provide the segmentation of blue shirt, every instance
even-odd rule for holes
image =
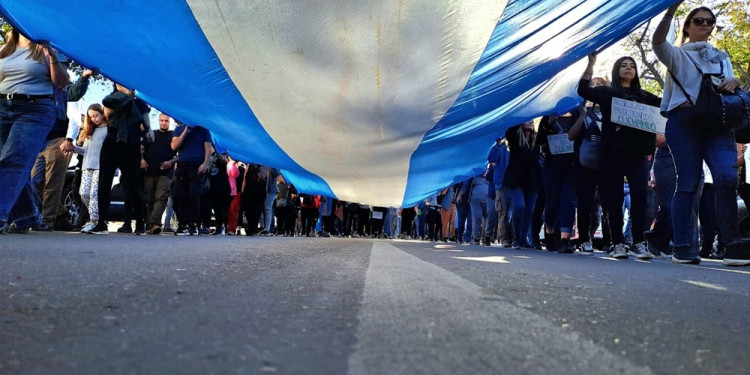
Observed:
[[[190,163],[197,163],[199,164],[204,162],[205,152],[204,143],[207,142],[212,143],[211,136],[208,130],[199,126],[190,127],[190,130],[183,140],[181,147],[177,150],[179,162]],[[175,138],[180,136],[188,126],[180,125],[174,131],[173,135]]]

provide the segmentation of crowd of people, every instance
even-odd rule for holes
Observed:
[[[276,168],[234,160],[226,153],[216,152],[208,129],[184,124],[161,112],[158,127],[153,130],[148,117],[151,108],[128,88],[115,83],[111,94],[87,109],[81,130],[69,125],[64,104],[81,99],[94,72],[86,70],[75,83],[69,82],[64,62],[46,45],[35,44],[16,30],[10,30],[0,53],[0,233],[53,230],[60,203],[63,177],[74,152],[80,155],[75,190],[86,210],[76,224],[81,233],[106,234],[113,180],[118,169],[125,203],[124,225],[117,231],[136,234],[215,235],[263,235],[401,238],[501,246],[591,255],[598,248],[617,259],[667,257],[675,262],[697,264],[704,257],[723,259],[727,265],[750,265],[750,254],[740,237],[737,202],[738,172],[744,176],[744,146],[736,144],[732,128],[708,133],[695,126],[694,105],[704,72],[716,72],[717,90],[731,92],[740,87],[727,54],[707,43],[717,19],[710,9],[702,6],[689,12],[683,24],[681,46],[667,42],[666,37],[678,3],[669,8],[653,36],[653,51],[669,71],[662,99],[641,88],[636,60],[623,56],[612,65],[611,80],[592,76],[597,54],[590,55],[588,65],[579,82],[578,93],[585,101],[569,113],[549,115],[511,127],[490,147],[484,172],[451,185],[412,207],[375,207],[297,191]],[[657,134],[612,121],[613,98],[661,108],[667,119],[666,134]],[[739,181],[741,198],[750,198],[747,192],[743,177]],[[594,233],[601,225],[602,241],[595,244]]]

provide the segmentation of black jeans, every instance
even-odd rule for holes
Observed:
[[[114,139],[109,138],[104,141],[100,156],[100,179],[98,193],[99,214],[101,219],[107,220],[111,201],[111,189],[115,171],[119,168],[121,172],[120,183],[125,194],[125,202],[132,210],[132,217],[136,222],[136,229],[143,228],[145,215],[145,198],[140,184],[139,173],[141,156],[139,144],[116,143]]]
[[[206,178],[206,174],[199,174],[198,169],[201,163],[191,163],[179,162],[176,169],[174,177],[175,190],[174,201],[174,208],[181,226],[198,223],[200,217],[201,197],[204,183]]]
[[[591,220],[598,214],[598,210],[595,205],[596,191],[600,183],[600,176],[599,172],[585,167],[579,163],[576,163],[574,174],[575,176],[577,203],[577,224],[579,239],[581,243],[591,241],[591,233],[596,230],[596,226],[598,226],[598,220]]]
[[[602,205],[608,219],[611,239],[613,244],[624,243],[624,236],[622,232],[623,224],[624,181],[623,177],[627,178],[630,190],[631,200],[632,236],[635,244],[643,241],[646,228],[645,218],[647,206],[648,162],[647,157],[627,157],[619,155],[610,155],[601,161],[602,166],[601,177],[600,194]]]

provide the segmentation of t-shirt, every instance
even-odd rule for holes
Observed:
[[[146,142],[144,158],[148,165],[147,174],[149,176],[157,176],[161,175],[171,177],[173,172],[173,167],[165,170],[161,169],[161,162],[171,160],[177,152],[171,149],[171,143],[173,136],[173,131],[166,131],[156,130],[153,135],[153,142],[147,143]]]
[[[208,130],[200,126],[190,127],[190,130],[183,140],[181,147],[177,151],[179,157],[179,161],[185,163],[203,163],[205,155],[204,142],[212,142],[210,134]],[[176,138],[180,136],[188,126],[180,125],[174,130],[173,137]]]
[[[29,58],[29,49],[25,48],[17,47],[14,53],[0,60],[0,93],[5,94],[15,93],[31,95],[47,95],[53,93],[51,78],[49,69],[45,60],[38,62],[33,59]]]

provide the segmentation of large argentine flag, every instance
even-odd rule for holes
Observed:
[[[136,90],[144,100],[186,123],[210,128],[218,145],[239,160],[278,167],[302,191],[382,206],[409,206],[443,188],[482,171],[489,146],[507,127],[546,113],[567,111],[580,100],[573,92],[584,66],[574,64],[596,49],[610,45],[671,4],[675,0],[466,0],[462,1],[408,0],[285,1],[281,0],[77,0],[0,0],[0,12],[34,40],[45,40],[84,66],[100,68],[106,76]]]

